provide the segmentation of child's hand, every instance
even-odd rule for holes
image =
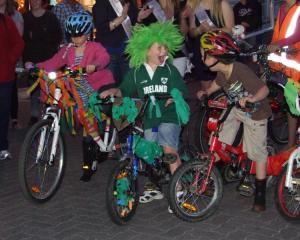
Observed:
[[[34,68],[34,63],[30,62],[26,62],[24,65],[25,69],[29,70],[30,69]]]
[[[96,66],[94,65],[87,65],[86,68],[86,72],[88,73],[92,73],[96,70]]]
[[[268,51],[271,53],[273,53],[279,50],[281,48],[276,44],[270,44],[268,47]]]
[[[165,108],[166,107],[174,102],[175,101],[171,98],[167,99],[167,100],[165,104]]]
[[[239,100],[239,106],[240,104],[241,108],[245,108],[246,107],[246,103],[248,102],[253,103],[255,102],[255,98],[252,96],[249,96],[242,98]]]

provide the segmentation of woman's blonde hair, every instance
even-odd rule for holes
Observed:
[[[176,9],[177,8],[179,7],[179,0],[159,0],[159,2],[161,6],[163,9],[167,8],[168,4],[172,3]]]
[[[218,25],[224,26],[225,24],[223,16],[222,7],[222,5],[221,4],[223,0],[211,0],[210,12],[211,16],[215,18],[217,22]],[[191,7],[192,9],[196,9],[200,4],[202,0],[187,0],[187,5]]]

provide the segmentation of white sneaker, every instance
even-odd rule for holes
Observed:
[[[171,208],[169,204],[168,208],[168,212],[171,214],[173,214],[173,210]]]
[[[184,191],[177,191],[176,195],[177,199],[178,202],[182,202],[183,200],[184,195]],[[171,208],[169,204],[168,208],[168,212],[171,214],[173,214],[173,210]]]
[[[2,150],[1,152],[0,150],[0,160],[5,160],[9,158],[11,158],[11,154],[6,150]]]

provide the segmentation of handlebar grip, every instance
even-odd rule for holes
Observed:
[[[247,102],[246,101],[245,108],[248,108],[253,109],[255,107],[255,103]]]

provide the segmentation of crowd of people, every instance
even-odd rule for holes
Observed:
[[[187,63],[190,57],[194,66],[194,80],[202,82],[197,96],[208,95],[221,88],[230,96],[230,86],[237,82],[241,83],[243,92],[238,99],[242,108],[246,102],[262,102],[256,113],[250,116],[240,109],[235,109],[231,114],[221,133],[222,141],[232,143],[233,139],[230,134],[235,132],[237,122],[244,122],[244,141],[249,158],[257,162],[256,189],[253,210],[257,212],[265,210],[267,118],[272,114],[267,101],[268,88],[248,67],[236,61],[238,48],[230,35],[235,24],[243,25],[247,33],[261,27],[262,23],[261,3],[256,0],[241,0],[233,7],[225,0],[150,0],[145,2],[129,0],[96,1],[91,13],[85,11],[83,7],[74,0],[64,0],[50,9],[47,0],[29,0],[30,10],[21,15],[18,11],[14,0],[0,0],[0,118],[0,161],[9,158],[7,135],[10,115],[13,128],[19,128],[25,123],[19,123],[18,118],[17,87],[15,71],[16,62],[22,59],[24,66],[29,68],[35,65],[48,70],[55,70],[64,65],[79,65],[87,69],[88,77],[79,79],[87,91],[78,91],[85,104],[90,93],[97,92],[103,97],[113,94],[120,96],[131,96],[136,93],[140,97],[153,91],[151,86],[163,84],[166,94],[176,87],[186,97],[187,89],[183,80]],[[169,165],[172,174],[181,163],[177,150],[181,125],[175,119],[176,109],[170,99],[162,106],[162,116],[145,122],[145,138],[157,142],[163,146],[165,154],[172,154],[176,159]],[[299,48],[300,37],[299,28],[291,29],[290,25],[297,26],[300,18],[295,15],[300,6],[298,0],[285,0],[279,11],[272,41],[269,46],[269,51],[275,53],[281,47],[286,45]],[[92,157],[89,151],[91,144],[97,143],[99,137],[93,129],[89,129],[83,136],[83,174],[80,180],[88,182],[96,169],[91,169]],[[140,202],[144,203],[163,198],[161,187],[156,182],[146,183],[144,193],[140,198]],[[37,88],[31,95],[31,113],[30,124],[34,124],[40,116],[39,90]],[[295,143],[297,119],[289,114],[289,147]],[[153,29],[157,29],[157,35],[142,38],[138,35],[148,31],[153,35]],[[170,34],[166,37],[158,34],[169,25]],[[273,66],[278,72],[282,69],[277,63]],[[297,73],[293,73],[296,82],[300,79]]]

